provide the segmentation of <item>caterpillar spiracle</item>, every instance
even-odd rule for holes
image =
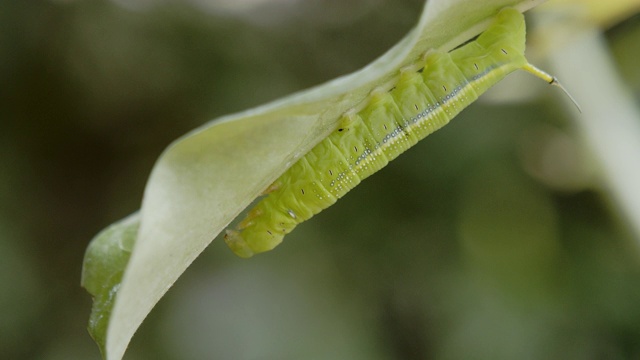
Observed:
[[[362,103],[342,115],[337,129],[297,161],[267,189],[267,195],[258,202],[238,225],[236,230],[226,230],[225,241],[239,257],[250,257],[255,254],[273,249],[299,224],[333,204],[350,190],[422,139],[445,125],[462,110],[476,100],[481,94],[515,70],[522,69],[548,82],[561,87],[557,79],[528,63],[524,55],[525,45],[525,17],[516,9],[506,8],[499,12],[491,25],[477,39],[449,52],[431,50],[410,66],[400,69],[394,84],[386,89],[374,89]]]

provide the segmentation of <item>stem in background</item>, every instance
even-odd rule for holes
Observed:
[[[582,32],[573,41],[565,43],[562,48],[556,48],[548,57],[553,72],[560,75],[562,81],[583,106],[582,113],[572,110],[576,126],[599,168],[604,189],[612,198],[629,224],[640,246],[640,112],[629,89],[625,85],[621,79],[606,43],[599,30],[593,29]]]

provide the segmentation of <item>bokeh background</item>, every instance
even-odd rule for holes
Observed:
[[[134,336],[127,359],[640,359],[640,241],[599,183],[598,170],[576,134],[572,112],[559,100],[562,94],[539,83],[540,95],[508,103],[479,100],[444,128],[371,177],[334,206],[298,228],[277,250],[245,261],[234,256],[218,237],[169,292]],[[111,1],[37,0],[1,0],[0,5],[0,273],[0,359],[100,359],[99,350],[85,331],[92,299],[79,285],[82,259],[87,244],[100,229],[138,209],[147,176],[160,152],[174,139],[212,118],[252,107],[361,68],[402,38],[417,20],[423,4],[421,0],[217,0],[115,0]],[[637,100],[640,93],[640,17],[634,15],[606,30],[605,36],[620,73]],[[630,167],[640,167],[640,159],[628,158]]]

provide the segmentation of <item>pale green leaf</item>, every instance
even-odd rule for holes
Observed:
[[[104,348],[111,311],[122,280],[124,270],[129,260],[132,249],[135,242],[140,223],[138,214],[136,213],[106,228],[94,238],[87,249],[84,260],[82,272],[81,284],[94,298],[93,306],[89,322],[89,332],[100,348],[101,352],[105,353]]]
[[[364,99],[373,88],[388,81],[402,67],[432,48],[449,50],[481,32],[498,10],[506,6],[514,6],[523,11],[536,5],[543,0],[433,0],[428,2],[416,28],[384,55],[362,70],[312,89],[260,107],[213,121],[175,141],[162,155],[154,167],[146,188],[140,216],[115,225],[96,237],[87,251],[83,282],[95,299],[91,326],[99,326],[91,330],[108,360],[120,360],[133,334],[156,303],[196,257],[237,215],[298,158],[334,130],[340,115]],[[141,222],[135,246],[120,282],[128,252],[120,250],[121,244],[131,238],[131,232],[137,226],[136,219]]]

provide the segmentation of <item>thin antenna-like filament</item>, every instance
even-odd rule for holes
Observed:
[[[538,68],[530,64],[526,64],[522,69],[545,81],[551,85],[557,86],[562,90],[571,101],[575,105],[579,112],[582,112],[581,108],[577,102],[558,80],[556,77],[552,76]]]

